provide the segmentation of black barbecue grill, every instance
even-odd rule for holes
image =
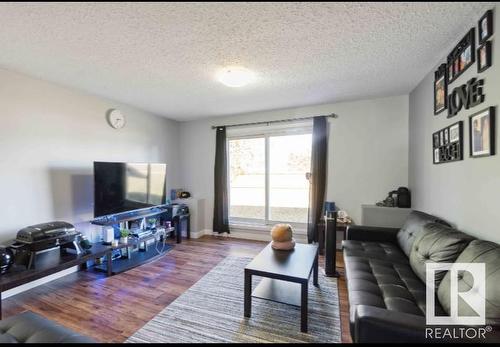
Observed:
[[[72,249],[74,253],[80,254],[81,250],[77,241],[80,234],[71,223],[60,221],[55,221],[26,227],[18,231],[16,238],[13,243],[8,246],[15,254],[16,258],[16,262],[21,262],[26,264],[27,268],[31,268],[35,266],[35,259],[37,254],[57,247],[61,249]],[[27,262],[22,260],[28,256]]]

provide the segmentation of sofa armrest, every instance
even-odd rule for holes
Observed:
[[[425,317],[401,312],[393,311],[377,307],[364,305],[360,305],[356,307],[355,316],[355,329],[354,338],[356,343],[388,343],[415,342],[419,343],[433,341],[425,338],[425,330],[426,326]]]
[[[356,225],[352,225],[347,228],[346,235],[346,240],[367,241],[394,242],[397,242],[397,234],[400,229],[396,228],[377,227],[369,226]]]

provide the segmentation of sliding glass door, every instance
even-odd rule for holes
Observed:
[[[306,175],[310,169],[310,161],[312,136],[310,130],[306,129],[299,132],[295,130],[293,133],[281,132],[233,138],[228,138],[229,166],[229,181],[230,223],[246,223],[264,225],[285,222],[295,224],[307,224],[309,185]]]

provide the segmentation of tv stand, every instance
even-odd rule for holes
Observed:
[[[173,246],[165,244],[166,236],[173,232],[177,243],[180,243],[183,231],[186,232],[187,238],[190,238],[190,218],[189,213],[180,212],[174,208],[172,204],[165,204],[136,210],[98,217],[91,221],[92,224],[103,226],[113,226],[116,232],[120,228],[129,228],[131,222],[137,221],[141,221],[139,229],[145,231],[146,218],[158,216],[162,220],[168,220],[172,222],[172,227],[166,228],[162,239],[157,238],[155,233],[138,238],[133,238],[126,244],[121,243],[112,247],[114,251],[126,249],[125,255],[123,254],[118,258],[113,260],[112,273],[115,274],[154,260],[165,254]],[[103,271],[108,271],[108,264],[97,264],[96,269]],[[158,253],[157,249],[163,251]],[[151,242],[148,246],[148,241]]]

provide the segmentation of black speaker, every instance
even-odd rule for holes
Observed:
[[[332,211],[330,216],[324,216],[325,224],[325,252],[324,250],[325,258],[325,265],[324,269],[326,277],[339,277],[339,274],[336,269],[336,243],[337,221],[337,211]]]
[[[410,208],[411,206],[411,195],[409,189],[405,187],[399,187],[396,192],[397,196],[397,206],[400,208]]]

